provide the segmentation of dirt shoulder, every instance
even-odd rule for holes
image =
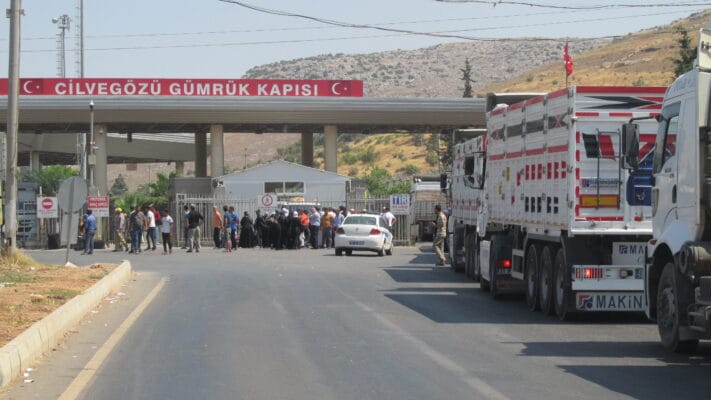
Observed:
[[[22,254],[12,258],[0,257],[0,346],[3,346],[34,323],[40,320],[75,296],[87,289],[118,266],[114,264],[94,264],[90,266],[77,268],[71,267],[43,265]]]

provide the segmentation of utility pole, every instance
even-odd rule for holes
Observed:
[[[8,92],[7,143],[5,201],[5,253],[11,256],[16,250],[17,214],[17,154],[19,118],[19,77],[20,55],[20,17],[23,12],[21,8],[21,0],[11,0],[7,16],[10,20],[9,45]]]

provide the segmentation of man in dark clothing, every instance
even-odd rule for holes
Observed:
[[[265,218],[261,214],[261,210],[256,210],[256,217],[254,222],[256,233],[257,245],[261,248],[265,247],[264,245],[265,237],[264,239],[266,228],[267,228]]]
[[[243,248],[252,248],[254,240],[253,239],[254,234],[253,229],[253,222],[249,216],[248,212],[245,211],[240,223],[241,227],[240,235],[239,246]]]
[[[200,226],[201,222],[204,218],[199,211],[197,211],[194,205],[190,205],[190,212],[188,216],[189,238],[188,252],[192,252],[195,248],[195,252],[199,252],[201,245],[200,246],[201,231]]]

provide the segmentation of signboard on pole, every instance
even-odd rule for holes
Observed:
[[[276,193],[265,193],[257,197],[257,204],[258,208],[262,213],[266,213],[268,214],[276,211],[277,203],[277,197]]]
[[[58,218],[58,202],[57,197],[37,197],[36,207],[37,211],[37,218],[42,219],[54,218]]]
[[[87,208],[90,209],[95,217],[109,217],[109,196],[87,196]]]
[[[395,215],[409,215],[410,211],[410,194],[394,194],[390,196],[390,211]]]

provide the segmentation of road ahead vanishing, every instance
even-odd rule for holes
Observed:
[[[130,258],[138,277],[84,320],[59,348],[36,366],[31,384],[18,383],[4,394],[11,399],[81,398],[86,399],[323,399],[628,399],[708,398],[711,388],[711,344],[705,343],[694,356],[669,354],[659,346],[656,326],[638,315],[590,315],[566,323],[528,311],[520,296],[510,296],[496,302],[475,283],[448,268],[434,267],[435,255],[425,248],[396,248],[394,256],[359,255],[340,258],[325,250],[274,251],[242,248],[230,255],[208,248],[197,254],[176,250],[173,255],[143,254]],[[118,261],[127,255],[98,250],[91,261]],[[44,251],[31,254],[41,261],[55,261],[60,253]]]

